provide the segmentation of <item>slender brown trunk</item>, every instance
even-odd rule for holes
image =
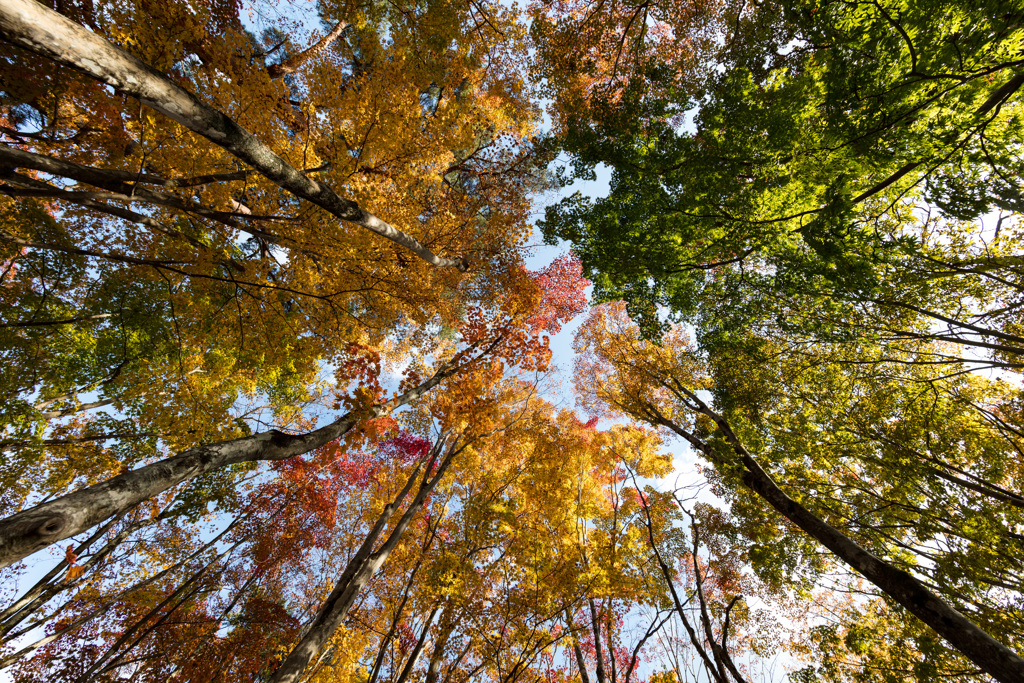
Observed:
[[[106,605],[89,611],[78,618],[68,623],[63,623],[45,637],[5,657],[0,660],[0,670],[8,667],[35,651],[55,640],[76,630],[108,609],[110,604],[113,604],[145,586],[150,585],[199,556],[203,552],[212,547],[236,525],[232,523],[213,539],[176,564],[166,568],[156,574],[125,589],[108,599]],[[41,625],[37,622],[5,637],[12,641]],[[53,621],[61,611],[59,610],[48,618]],[[129,534],[125,533],[117,535],[122,539]]]
[[[428,635],[434,619],[440,607],[436,606],[430,612],[424,624],[423,629],[417,642],[398,678],[396,683],[406,683],[424,648],[427,636]]]
[[[645,525],[648,535],[648,541],[653,552],[657,563],[668,588],[673,604],[674,609],[686,631],[691,643],[699,655],[710,678],[714,679],[715,683],[728,683],[719,672],[690,622],[685,611],[685,602],[681,600],[675,586],[671,569],[661,554],[654,536],[653,523],[649,509],[646,505],[641,507],[645,514]],[[630,471],[638,494],[640,494],[640,487],[636,482],[635,475]]]
[[[297,683],[309,665],[319,654],[340,625],[363,588],[387,559],[410,523],[438,482],[444,475],[453,458],[465,448],[451,446],[434,475],[430,476],[444,443],[442,439],[435,446],[426,462],[418,465],[395,500],[387,505],[365,540],[344,570],[308,630],[270,679],[270,683]],[[424,472],[417,494],[380,549],[374,552],[373,548],[389,521],[410,491],[422,468]]]
[[[600,620],[593,598],[588,599],[595,649],[595,657],[596,661],[595,668],[595,675],[598,683],[606,683],[606,677],[604,665],[603,647],[601,635]]]
[[[117,666],[117,662],[121,660],[144,639],[146,635],[162,623],[183,604],[202,591],[204,587],[200,582],[210,569],[217,565],[235,549],[236,543],[225,550],[178,586],[159,603],[153,607],[120,635],[101,657],[94,662],[76,681],[82,683],[92,680],[92,674],[98,671],[102,673]],[[161,615],[155,623],[150,623],[156,615]],[[121,650],[131,640],[131,644]]]
[[[193,201],[186,201],[174,195],[144,187],[141,183],[159,183],[159,177],[140,174],[133,180],[129,178],[132,174],[122,171],[99,169],[14,148],[0,143],[0,177],[5,177],[11,184],[35,188],[22,190],[4,185],[2,191],[9,196],[43,197],[73,202],[166,232],[155,220],[126,210],[102,204],[97,200],[112,200],[124,202],[139,202],[163,206],[188,214],[195,214],[276,244],[284,248],[301,250],[302,246],[293,241],[244,222],[248,220],[283,220],[291,217],[273,216],[254,216],[251,212],[233,211],[222,211],[201,205]],[[64,190],[10,171],[4,172],[2,166],[34,170],[88,184],[103,189],[106,193]],[[190,240],[194,247],[202,244],[196,240]]]
[[[587,670],[585,658],[576,635],[575,625],[570,610],[565,608],[566,625],[570,632],[570,638],[580,676],[581,683],[590,683],[589,674]]]
[[[701,619],[709,647],[719,669],[719,675],[723,681],[728,681],[727,671],[731,674],[737,683],[747,683],[740,674],[727,649],[727,637],[728,614],[723,628],[722,645],[718,645],[715,639],[704,590],[703,589],[704,581],[698,561],[699,542],[698,538],[699,528],[691,514],[691,528],[693,535],[693,545],[692,560],[695,578],[696,592],[698,599]],[[738,598],[734,598],[729,610]]]
[[[686,396],[698,412],[713,420],[743,465],[742,482],[795,525],[827,548],[940,635],[981,669],[1002,683],[1024,683],[1024,659],[994,638],[927,588],[911,574],[895,567],[864,549],[852,539],[788,496],[745,448],[724,418],[711,409],[692,392],[681,387],[669,387]],[[659,417],[660,423],[676,432],[711,458],[716,457],[709,444],[664,417]]]
[[[437,683],[445,650],[454,628],[454,608],[449,606],[443,613],[435,640],[425,678],[425,683]],[[443,682],[447,683],[454,669],[458,667],[463,659],[468,653],[472,645],[472,639],[468,637],[465,647],[450,665]]]
[[[395,635],[403,612],[416,578],[419,569],[422,563],[422,555],[417,561],[406,583],[402,597],[396,609],[388,631],[381,639],[377,654],[366,683],[376,683],[381,670],[387,649]]]

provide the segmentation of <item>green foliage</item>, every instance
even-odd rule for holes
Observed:
[[[1019,142],[1022,130],[1018,68],[1023,49],[1019,4],[989,3],[983,10],[951,2],[808,2],[779,8],[765,3],[742,17],[716,57],[724,68],[707,78],[700,94],[672,101],[658,88],[628,91],[589,120],[564,120],[563,144],[581,171],[602,162],[613,168],[610,194],[591,202],[575,196],[549,208],[541,225],[547,238],[572,240],[596,289],[597,300],[625,299],[647,334],[653,338],[662,330],[651,311],[663,306],[679,319],[693,319],[710,275],[730,265],[749,263],[748,270],[774,273],[790,281],[824,276],[837,292],[866,293],[884,285],[872,268],[876,262],[916,248],[911,238],[878,232],[876,222],[899,208],[901,197],[930,202],[951,219],[971,220],[991,211],[1020,209],[1013,179],[1022,171]],[[693,127],[675,125],[661,116],[670,103],[686,108],[699,103]]]

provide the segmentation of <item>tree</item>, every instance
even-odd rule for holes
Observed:
[[[683,683],[692,674],[696,681],[703,677],[724,683],[744,683],[750,679],[745,666],[737,661],[739,654],[753,652],[763,657],[775,629],[748,609],[745,598],[773,598],[778,605],[784,602],[783,591],[769,589],[743,569],[743,550],[728,539],[730,522],[727,515],[707,504],[699,504],[694,513],[687,509],[675,493],[663,494],[648,486],[643,492],[633,475],[634,490],[643,510],[643,521],[649,545],[671,600],[672,612],[685,633],[685,638],[670,632],[660,636],[659,640],[667,651],[678,683]],[[681,539],[672,522],[688,521],[690,542]],[[703,541],[709,548],[703,558],[700,550]],[[661,548],[670,544],[681,546],[664,552]],[[686,592],[681,594],[677,584],[681,578]],[[760,635],[751,633],[752,627],[761,629]],[[678,556],[678,567],[669,563]],[[697,660],[693,667],[686,659]]]
[[[994,9],[979,25],[959,7],[941,3],[825,3],[718,10],[696,20],[680,19],[651,36],[721,36],[717,50],[631,76],[597,66],[586,85],[573,84],[565,66],[584,59],[588,45],[565,42],[550,21],[536,34],[546,57],[541,74],[581,107],[554,110],[562,146],[572,154],[576,175],[585,177],[600,162],[613,167],[609,196],[590,202],[578,196],[549,209],[544,225],[547,237],[571,240],[600,301],[623,300],[639,329],[629,327],[620,308],[594,317],[579,340],[592,354],[578,365],[580,390],[631,416],[679,433],[714,466],[709,474],[754,543],[749,555],[764,579],[784,576],[798,585],[824,568],[812,544],[781,531],[794,524],[858,569],[856,552],[800,510],[876,554],[899,576],[905,570],[1010,645],[1020,632],[998,616],[1020,600],[1005,562],[1014,539],[1017,510],[1016,391],[968,374],[986,368],[1017,371],[1016,192],[1006,181],[1020,162],[1014,131],[1020,126],[1018,10]],[[568,14],[563,23],[605,27],[640,64],[658,39],[622,25],[618,7],[598,5],[587,15]],[[940,644],[926,646],[915,669],[969,676],[965,667]],[[950,524],[949,506],[980,517],[966,526]],[[698,345],[691,349],[671,321],[690,324]],[[975,219],[1001,210],[995,229]],[[971,658],[981,668],[989,657],[978,652]],[[907,660],[894,646],[892,662]]]
[[[467,305],[491,303],[518,273],[528,189],[538,183],[539,150],[528,140],[535,115],[521,90],[491,81],[513,67],[522,32],[511,13],[497,14],[490,28],[468,27],[481,9],[441,7],[411,23],[407,14],[372,17],[365,30],[339,34],[293,63],[287,85],[267,72],[258,39],[244,32],[235,5],[209,8],[211,24],[181,19],[186,6],[67,10],[118,42],[123,26],[164,27],[153,42],[121,44],[171,72],[161,76],[122,49],[33,3],[24,10],[42,13],[35,25],[58,26],[114,56],[207,114],[215,111],[184,90],[184,84],[268,132],[266,143],[245,132],[252,149],[277,158],[284,173],[303,186],[314,174],[385,210],[423,239],[459,250],[452,273],[438,273],[403,247],[367,246],[364,232],[338,225],[326,231],[324,215],[171,120],[125,106],[127,101],[72,70],[36,60],[13,46],[3,68],[33,86],[8,92],[6,137],[17,144],[3,147],[9,215],[5,240],[18,286],[4,289],[17,312],[5,327],[15,353],[9,388],[20,395],[40,391],[42,401],[16,403],[10,412],[11,446],[35,439],[55,419],[97,401],[77,397],[98,390],[102,401],[146,414],[141,434],[153,432],[187,447],[206,439],[240,436],[235,415],[224,415],[239,396],[269,395],[272,408],[285,423],[297,404],[316,398],[318,362],[345,364],[353,344],[379,346],[390,339],[395,355],[422,342],[423,326],[455,327]],[[158,400],[138,394],[155,376],[181,387]],[[429,249],[409,233],[377,226],[432,262]],[[451,47],[417,51],[417,45],[442,24]],[[299,105],[319,111],[319,124],[291,129]],[[76,324],[102,337],[95,350],[80,337],[76,345],[65,342]],[[379,224],[355,204],[329,192],[357,222]],[[333,78],[348,84],[333,101],[316,85]],[[506,61],[484,69],[474,52],[492,50]],[[202,418],[182,415],[181,403],[203,401]],[[401,93],[393,107],[378,102],[383,92]],[[164,302],[161,309],[142,309],[139,298]],[[472,275],[459,275],[463,257],[474,262]],[[413,52],[423,63],[415,69],[402,66]],[[67,436],[96,440],[102,429]],[[376,26],[391,33],[389,44],[372,31]],[[176,319],[176,324],[153,329],[159,318]],[[140,282],[140,292],[131,294],[126,282]],[[437,85],[430,108],[423,98]],[[353,8],[356,19],[368,8]]]
[[[610,196],[591,203],[575,196],[548,211],[545,234],[573,241],[601,300],[626,299],[634,316],[653,337],[658,335],[657,305],[668,305],[678,317],[696,315],[698,296],[715,269],[741,265],[772,273],[788,284],[817,274],[841,294],[871,292],[885,285],[870,272],[871,264],[915,249],[912,237],[878,231],[877,222],[904,210],[903,199],[928,201],[952,219],[973,219],[993,210],[1017,211],[1016,191],[1002,179],[1012,177],[1019,160],[1013,141],[1020,123],[1017,68],[1021,47],[1012,19],[1018,11],[992,7],[982,25],[974,24],[974,14],[947,3],[812,3],[784,8],[767,4],[737,15],[734,29],[713,58],[725,68],[697,90],[653,88],[615,103],[609,116],[569,119],[564,143],[581,171],[605,162],[614,169]],[[673,108],[694,114],[693,128],[680,130],[661,116]],[[648,77],[664,84],[685,71],[669,68],[667,74]]]
[[[837,526],[829,522],[807,506],[830,514],[827,497],[824,505],[811,503],[815,499],[797,499],[783,491],[762,463],[743,442],[748,439],[762,443],[754,432],[742,438],[727,418],[710,407],[696,392],[708,388],[708,376],[700,361],[690,348],[683,332],[677,329],[664,339],[661,346],[642,340],[640,330],[626,318],[624,304],[600,308],[582,329],[577,343],[587,354],[577,370],[578,383],[594,403],[610,406],[647,423],[669,429],[686,440],[716,468],[716,479],[724,489],[745,489],[862,575],[889,598],[919,618],[984,671],[1001,680],[1015,680],[1022,659],[950,605],[918,577],[873,553],[883,549],[873,542],[870,551]],[[818,454],[802,443],[803,448],[784,447],[780,456],[792,460],[812,458]],[[783,477],[793,476],[793,466],[767,460],[780,469]],[[853,514],[864,516],[873,512],[862,505]],[[791,565],[800,561],[789,547]],[[836,467],[836,462],[823,454],[827,466]],[[771,453],[770,441],[761,447]],[[866,526],[859,522],[852,530]],[[756,562],[757,556],[752,552],[749,557]],[[785,432],[768,437],[783,437]],[[901,543],[893,550],[900,553]],[[916,565],[907,566],[916,573]],[[946,594],[961,599],[956,593]]]
[[[319,666],[345,617],[411,526],[429,538],[410,542],[425,545],[438,531],[438,520],[419,525],[425,506],[434,516],[444,511],[427,504],[453,464],[464,479],[485,478],[490,468],[521,468],[524,463],[506,462],[515,452],[503,438],[495,447],[493,436],[516,426],[533,397],[531,385],[503,378],[507,367],[496,359],[494,343],[486,364],[475,360],[458,368],[451,365],[404,393],[398,402],[411,402],[414,397],[432,397],[404,419],[440,430],[441,436],[429,453],[425,440],[402,432],[394,437],[393,418],[370,419],[381,407],[364,409],[358,428],[350,424],[339,443],[323,444],[309,460],[297,456],[274,458],[251,500],[239,500],[237,518],[224,531],[173,566],[125,588],[117,571],[104,586],[104,577],[76,574],[72,600],[48,616],[42,607],[62,589],[24,596],[13,611],[15,625],[29,614],[39,624],[60,615],[51,634],[8,660],[8,664],[41,648],[43,653],[24,666],[49,671],[72,637],[98,627],[97,618],[114,620],[96,633],[110,634],[105,647],[75,651],[85,677],[140,663],[135,657],[144,651],[147,670],[155,674],[159,666],[179,668],[201,678],[211,660],[184,648],[183,659],[170,660],[156,656],[167,643],[194,637],[216,651],[230,650],[240,666],[268,667],[282,680],[299,677],[311,663]],[[302,583],[306,576],[320,574],[319,564],[303,567],[309,552],[321,547],[347,562],[346,570],[324,588]],[[213,638],[225,619],[236,620],[236,629],[246,628],[249,605],[274,618],[277,636],[267,632],[249,643],[244,630]],[[188,549],[191,544],[172,490],[162,512],[151,514],[149,523],[160,523]],[[287,643],[294,638],[300,643],[283,662],[261,660],[258,651],[270,642]],[[300,634],[290,587],[312,603]],[[278,439],[303,441],[307,453],[315,440],[338,430],[337,422],[313,437],[277,435]],[[117,528],[116,521],[135,516],[138,505],[122,510],[115,520],[98,531],[92,541]],[[439,383],[443,374],[449,383],[444,393],[427,394],[425,385]],[[119,601],[127,608],[103,615],[106,601]],[[362,442],[381,454],[369,457],[358,454]],[[138,527],[108,541],[123,544]],[[227,546],[212,558],[208,555],[222,539]],[[250,654],[237,652],[242,643],[258,649]],[[350,518],[337,518],[343,500]],[[517,357],[531,346],[516,344]],[[154,543],[158,556],[167,538]],[[88,543],[77,551],[88,555]],[[206,554],[198,568],[192,562]],[[69,565],[78,561],[69,551]],[[339,537],[335,525],[347,532]]]
[[[250,32],[236,3],[59,4],[57,13],[33,2],[5,8],[0,34],[10,42],[0,58],[6,84],[1,103],[2,215],[5,387],[17,400],[4,407],[5,488],[5,564],[64,539],[74,539],[60,562],[2,613],[4,632],[18,638],[46,628],[43,638],[3,657],[25,677],[91,679],[123,674],[215,680],[261,675],[285,680],[325,674],[324,662],[349,666],[340,639],[370,642],[344,625],[389,557],[431,544],[406,532],[439,529],[432,498],[454,462],[465,477],[481,474],[458,461],[506,426],[525,387],[501,389],[504,373],[543,371],[550,355],[544,336],[580,310],[583,281],[570,259],[534,274],[522,266],[530,190],[544,186],[548,151],[532,138],[539,113],[519,72],[526,53],[525,28],[516,12],[484,3],[320,4],[323,37]],[[374,474],[370,493],[366,467],[347,466],[363,444],[394,461]],[[430,437],[437,446],[412,458],[394,456],[397,441]],[[379,431],[401,407],[410,432],[384,438]],[[397,390],[382,375],[390,364],[406,367]],[[441,625],[451,611],[434,612]]]
[[[1021,393],[1011,380],[1020,365],[1019,207],[1020,11],[1001,6],[979,19],[948,2],[675,3],[534,3],[530,28],[515,6],[442,0],[322,2],[300,23],[296,7],[216,1],[11,3],[0,9],[0,276],[2,364],[0,562],[8,576],[24,575],[29,558],[43,569],[0,610],[1,661],[20,680],[196,680],[617,683],[679,679],[687,656],[714,682],[753,680],[747,664],[781,642],[755,596],[779,606],[837,588],[824,602],[831,616],[784,645],[807,660],[795,679],[1022,679],[1020,645]],[[607,199],[569,199],[547,212],[547,235],[572,239],[577,250],[534,272],[524,268],[532,195],[566,179],[546,169],[558,149],[571,152],[577,177],[606,162],[616,174]],[[551,335],[585,307],[590,276],[600,298],[626,301],[595,310],[578,335],[577,389],[588,416],[557,408],[540,395]],[[685,504],[656,485],[671,469],[661,438],[682,438],[698,453],[718,506]],[[541,136],[539,95],[550,97],[553,136]],[[659,647],[677,665],[655,671]],[[996,209],[995,226],[975,219]]]
[[[126,90],[115,96],[77,73],[11,47],[2,67],[23,85],[5,93],[4,156],[6,204],[5,298],[12,314],[3,326],[10,369],[4,386],[17,399],[5,407],[5,448],[17,452],[5,476],[14,510],[34,488],[48,495],[82,483],[95,483],[155,456],[157,442],[176,450],[247,436],[248,421],[263,414],[262,400],[280,427],[302,427],[298,408],[323,394],[323,365],[358,366],[381,345],[398,363],[411,347],[428,354],[432,326],[457,328],[468,305],[492,306],[512,287],[533,288],[519,266],[526,190],[539,181],[529,136],[534,114],[521,89],[490,81],[513,67],[522,34],[510,13],[498,13],[486,29],[472,22],[484,8],[440,8],[411,22],[407,14],[377,16],[368,8],[352,7],[353,20],[369,12],[365,31],[333,30],[314,46],[267,69],[258,40],[245,32],[236,5],[210,5],[186,22],[190,8],[176,4],[125,9],[81,5],[64,9],[94,29],[93,33],[33,2],[17,11],[40,13],[33,25],[70,32],[156,87],[218,119],[300,185],[311,182],[277,153],[317,163],[321,179],[336,173],[356,195],[403,213],[402,221],[436,242],[466,238],[458,249],[475,262],[472,275],[434,274],[396,251],[378,246],[367,250],[358,231],[322,229],[323,215],[300,206],[298,198],[263,180],[217,146],[202,154],[203,142],[175,122],[124,106]],[[183,84],[211,97],[271,132],[269,146],[187,92]],[[369,84],[402,93],[400,107],[363,106],[352,119],[353,104],[365,100]],[[313,98],[323,125],[294,130],[276,123],[294,121],[299,97]],[[178,22],[187,28],[160,32],[146,45],[123,40],[119,31],[128,25],[158,29]],[[351,85],[332,103],[313,85],[334,76]],[[441,24],[450,47],[416,48]],[[484,71],[474,52],[488,48],[504,57]],[[126,50],[134,50],[171,73],[162,76]],[[95,413],[108,405],[129,416],[130,421]],[[440,87],[428,109],[421,96],[435,82]],[[386,136],[375,130],[382,112],[391,117]],[[413,51],[423,62],[415,69],[400,66]],[[422,242],[390,233],[425,256]],[[350,219],[363,209],[341,198]],[[372,28],[386,26],[392,38],[384,43]],[[337,145],[345,137],[362,140],[359,147]],[[425,286],[411,289],[404,284],[417,276]],[[380,59],[353,70],[373,52]]]

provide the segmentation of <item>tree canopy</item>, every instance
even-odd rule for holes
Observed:
[[[525,7],[486,0],[200,1],[6,0],[0,8],[0,517],[0,668],[11,681],[250,681],[340,683],[751,683],[763,681],[1024,681],[1024,426],[1021,227],[1024,114],[1024,4],[911,0],[748,2],[705,0],[537,0]],[[574,334],[572,391],[553,387],[553,350]],[[561,190],[608,170],[610,187],[595,199]],[[536,260],[535,207],[554,194],[536,231],[562,254]]]

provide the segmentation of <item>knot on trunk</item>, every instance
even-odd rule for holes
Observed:
[[[49,539],[58,535],[67,527],[68,521],[64,515],[54,515],[47,518],[35,525],[34,531],[36,535],[43,539]]]

